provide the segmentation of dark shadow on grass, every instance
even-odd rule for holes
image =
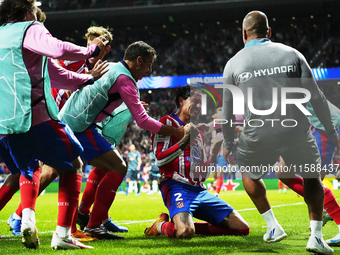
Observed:
[[[271,249],[261,249],[257,250],[252,250],[248,252],[253,253],[279,253],[283,252],[281,250],[277,251],[275,251]]]
[[[163,235],[161,236],[141,236],[129,237],[122,240],[100,240],[88,243],[85,244],[95,246],[94,252],[97,248],[101,249],[106,246],[112,248],[123,248],[127,250],[123,253],[128,255],[128,252],[146,254],[160,254],[161,251],[164,255],[164,250],[168,250],[168,254],[185,254],[189,255],[212,254],[225,254],[234,253],[251,254],[278,253],[283,254],[293,246],[286,243],[273,243],[269,244],[264,242],[261,236],[206,236],[196,235],[192,240],[175,239],[171,239]],[[8,251],[3,254],[20,254],[23,252],[31,252],[22,247],[20,236],[15,240],[16,244],[14,246],[13,242],[9,242],[7,247],[2,247]],[[51,250],[50,245],[52,236],[48,235],[39,236],[42,245],[39,250],[40,255]],[[215,247],[219,247],[217,251]]]
[[[128,243],[129,247],[150,248],[150,242],[156,246],[152,248],[164,248],[168,247],[175,248],[192,247],[190,248],[201,247],[236,247],[239,252],[245,251],[257,253],[263,252],[274,253],[279,253],[283,251],[288,248],[291,248],[291,245],[284,244],[279,242],[277,243],[265,243],[262,238],[262,236],[206,236],[196,235],[193,239],[189,240],[177,239],[171,239],[163,235],[161,236],[141,236],[139,239],[138,237],[125,239]],[[128,242],[133,240],[137,241],[139,242]]]

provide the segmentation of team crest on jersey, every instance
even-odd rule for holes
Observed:
[[[188,156],[184,158],[186,159],[185,160],[190,162],[194,162],[194,158],[189,156]]]
[[[177,208],[181,208],[184,207],[184,202],[183,201],[179,202],[181,201],[177,202],[176,201],[176,206]]]

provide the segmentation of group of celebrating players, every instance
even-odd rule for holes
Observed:
[[[145,109],[146,103],[140,101],[137,81],[150,72],[157,55],[153,47],[142,41],[134,42],[126,48],[123,60],[116,63],[101,61],[110,50],[111,32],[101,27],[90,27],[86,35],[88,47],[82,47],[55,39],[42,24],[46,17],[35,5],[35,0],[3,0],[0,5],[0,30],[3,35],[0,39],[0,82],[2,93],[0,117],[0,153],[12,173],[0,189],[0,211],[20,188],[21,202],[16,212],[11,215],[8,222],[15,234],[22,234],[24,247],[37,249],[40,243],[36,226],[35,207],[37,196],[59,175],[58,210],[58,222],[50,244],[53,249],[69,249],[94,248],[81,243],[98,239],[124,239],[112,232],[127,232],[127,228],[114,224],[108,214],[109,209],[115,198],[116,192],[127,172],[126,164],[115,147],[123,135],[130,120],[134,119],[139,127],[152,133],[153,150],[160,173],[159,185],[164,203],[170,213],[161,213],[154,222],[145,229],[144,235],[155,235],[164,234],[171,238],[192,238],[194,234],[213,235],[249,235],[250,226],[230,204],[205,190],[204,183],[210,172],[196,171],[196,166],[214,166],[221,147],[226,161],[234,145],[234,126],[222,125],[222,135],[212,136],[210,154],[205,151],[206,135],[217,130],[209,124],[195,124],[201,112],[202,92],[193,85],[179,86],[175,91],[176,110],[158,121],[150,117]],[[305,164],[328,165],[336,148],[340,148],[339,136],[336,130],[340,123],[336,116],[339,109],[327,101],[315,82],[311,70],[302,54],[290,47],[270,41],[271,30],[266,15],[258,10],[247,14],[243,21],[242,35],[245,47],[227,63],[223,73],[224,83],[239,87],[245,95],[253,87],[253,105],[245,105],[245,120],[288,119],[296,119],[298,124],[294,127],[246,126],[240,136],[237,147],[236,158],[240,167],[281,164],[289,166]],[[328,245],[340,245],[340,234],[324,242],[321,229],[323,224],[323,207],[340,228],[340,207],[330,189],[322,186],[321,179],[326,175],[324,170],[321,175],[317,172],[306,172],[299,176],[294,173],[276,173],[283,183],[305,198],[309,210],[311,234],[306,247],[306,251],[327,254],[335,252]],[[267,224],[267,231],[262,239],[268,243],[280,241],[288,236],[276,219],[270,206],[262,178],[266,172],[242,172],[243,186]],[[309,118],[294,104],[288,105],[286,115],[282,117],[280,107],[265,115],[253,115],[254,106],[258,111],[270,109],[273,88],[288,88],[297,87],[309,90],[311,95],[307,108],[315,118]],[[236,98],[226,87],[223,91],[222,119],[234,119],[233,109]],[[291,65],[296,68],[272,74],[268,77],[242,79],[244,73],[251,73],[259,70]],[[95,168],[90,172],[80,204],[82,159]],[[302,99],[292,92],[291,101]],[[194,222],[194,217],[205,222]]]

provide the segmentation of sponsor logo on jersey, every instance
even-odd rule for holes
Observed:
[[[249,72],[245,72],[241,73],[237,78],[237,82],[239,83],[242,83],[247,81],[251,79],[252,78],[252,74]]]
[[[254,71],[254,77],[268,76],[280,73],[298,72],[297,71],[297,67],[294,65],[288,65],[286,66],[282,66],[270,68],[264,69],[262,69]]]

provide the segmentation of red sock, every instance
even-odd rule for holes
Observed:
[[[288,185],[288,187],[292,189],[292,190],[298,194],[303,197],[303,192],[304,188],[303,183],[303,178],[297,175],[295,175],[295,178],[291,180],[291,181]]]
[[[18,207],[19,208],[17,208],[15,213],[20,217],[22,217],[22,209],[21,202]]]
[[[77,230],[77,226],[76,226],[78,215],[78,211],[76,207],[76,209],[72,220],[71,233],[75,233]]]
[[[340,207],[336,200],[336,199],[333,193],[328,187],[324,187],[325,193],[324,204],[324,208],[327,212],[330,215],[337,225],[340,224]]]
[[[279,180],[278,183],[279,190],[283,189],[282,188],[282,184],[283,184],[281,180]]]
[[[222,185],[223,187],[223,177],[218,177],[216,181],[216,193],[218,193],[219,195]]]
[[[57,225],[62,226],[71,227],[75,211],[76,211],[78,205],[80,190],[81,192],[81,176],[77,174],[76,173],[72,174],[66,174],[62,175],[59,183],[58,204],[58,218]],[[80,182],[79,180],[79,176],[80,176]]]
[[[81,212],[88,214],[90,213],[90,209],[91,207],[94,202],[96,191],[99,184],[105,175],[105,173],[99,169],[95,167],[91,172],[88,177],[85,189],[83,193],[82,199],[80,205]]]
[[[29,208],[35,210],[35,206],[37,197],[39,192],[40,176],[40,172],[41,174],[40,168],[38,168],[34,171],[33,175],[32,180],[28,179],[22,175],[20,175],[19,184],[20,188],[21,200],[21,206],[24,210],[24,208]]]
[[[72,220],[71,233],[73,233],[77,231],[77,227],[76,224],[78,216],[78,211],[76,207],[76,209]],[[77,185],[81,185],[80,186],[81,189],[82,180],[82,176],[79,174],[77,174],[76,179]],[[77,206],[79,202],[79,196],[78,194],[77,201]]]
[[[206,222],[196,222],[194,223],[195,227],[195,232],[196,234],[213,235],[232,235],[236,236],[243,235],[248,235],[249,233],[249,228],[241,229],[229,229],[221,227],[214,226]]]
[[[208,223],[206,222],[196,222],[194,223],[195,229],[195,234],[209,234],[208,225]]]
[[[5,185],[2,185],[0,189],[0,212],[3,208],[10,200],[15,193],[16,192],[9,187]]]
[[[109,171],[100,182],[95,195],[95,199],[93,207],[88,225],[90,227],[96,226],[101,224],[103,220],[105,220],[108,214],[109,209],[113,202],[118,188],[122,182],[124,177],[117,173],[113,171]]]
[[[169,237],[170,238],[174,238],[175,236],[175,230],[174,223],[170,222],[165,222],[164,224],[163,222],[161,229],[162,233]]]

